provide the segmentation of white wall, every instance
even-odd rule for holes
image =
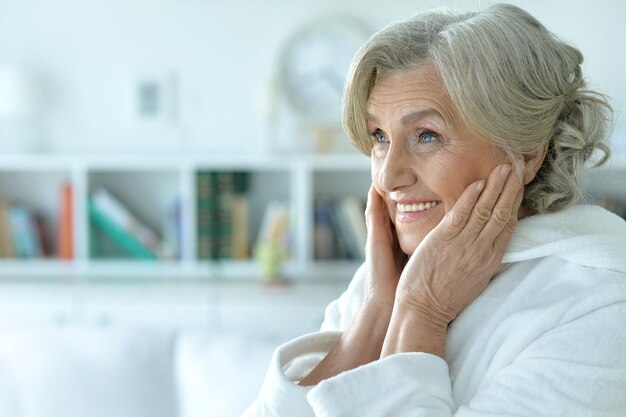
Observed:
[[[520,0],[511,2],[524,8],[535,16],[549,29],[581,50],[585,59],[583,67],[587,77],[589,86],[608,95],[615,110],[616,122],[612,137],[617,151],[626,153],[626,121],[623,114],[626,110],[626,78],[623,73],[626,66],[626,3],[618,0],[569,0]]]
[[[246,148],[252,152],[261,150],[264,125],[256,106],[259,87],[274,71],[278,51],[291,32],[308,19],[336,11],[352,13],[368,21],[375,30],[391,20],[443,3],[467,9],[483,8],[494,1],[451,1],[447,2],[395,0],[378,1],[346,0],[340,3],[336,0],[37,0],[0,0],[0,64],[17,64],[34,70],[41,78],[45,93],[44,148],[58,152],[105,151],[189,151],[197,149],[210,153]],[[618,112],[626,106],[626,83],[622,77],[626,62],[623,40],[626,36],[626,8],[621,1],[521,0],[515,2],[533,13],[551,29],[580,48],[585,55],[588,74],[592,84],[612,96]],[[177,76],[179,88],[179,122],[173,125],[146,126],[135,121],[126,109],[131,82],[144,73],[172,74]],[[617,125],[616,136],[626,137],[626,125],[621,120]]]

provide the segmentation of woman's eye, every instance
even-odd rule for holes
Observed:
[[[440,139],[439,135],[434,132],[426,130],[419,130],[416,135],[420,142],[426,144],[435,142],[439,140]]]
[[[430,130],[422,129],[417,129],[414,133],[407,141],[407,148],[416,154],[420,154],[437,151],[444,143],[443,138],[437,133]]]
[[[379,130],[381,129],[378,129],[371,133],[371,134],[374,143],[385,143],[389,141],[382,131]]]

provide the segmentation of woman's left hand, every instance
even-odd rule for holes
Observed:
[[[420,244],[410,258],[402,273],[397,289],[392,318],[383,350],[383,355],[399,351],[419,351],[421,346],[411,346],[416,340],[402,331],[408,326],[414,335],[420,333],[426,338],[433,335],[423,334],[435,331],[439,340],[438,346],[427,348],[442,356],[446,333],[448,324],[485,289],[491,279],[502,267],[501,261],[517,223],[519,209],[523,195],[522,173],[524,166],[521,161],[511,170],[511,165],[500,165],[493,170],[486,183],[477,182],[469,185],[454,206]],[[417,327],[423,332],[414,332]]]

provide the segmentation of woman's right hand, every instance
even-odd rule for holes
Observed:
[[[364,301],[349,327],[344,331],[340,339],[322,361],[304,378],[300,381],[300,385],[307,386],[314,385],[327,378],[379,359],[393,309],[398,282],[407,257],[401,252],[395,230],[382,197],[373,186],[369,190],[366,212],[367,234],[365,265],[366,269]]]
[[[392,311],[395,297],[397,284],[408,257],[401,251],[395,228],[390,218],[388,210],[382,197],[372,184],[368,193],[367,205],[365,213],[367,229],[367,235],[365,260],[366,276],[365,284],[364,305],[368,305],[376,309]]]

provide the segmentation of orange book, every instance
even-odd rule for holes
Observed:
[[[68,260],[72,260],[74,255],[73,232],[73,188],[71,184],[67,183],[62,186],[61,191],[59,213],[58,236],[58,255],[59,259]]]

